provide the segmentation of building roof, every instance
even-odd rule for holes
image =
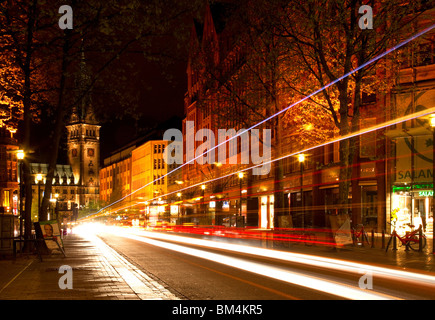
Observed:
[[[65,176],[69,178],[69,177],[73,176],[73,172],[71,166],[69,165],[65,165],[57,164],[56,167],[54,174],[55,178],[57,174],[60,178]],[[30,164],[31,172],[32,174],[36,174],[40,173],[44,175],[46,175],[48,171],[48,164],[44,163],[32,163]]]

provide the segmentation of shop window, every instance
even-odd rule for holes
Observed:
[[[4,190],[3,193],[3,207],[10,207],[10,191],[8,190]]]
[[[361,217],[362,221],[361,221],[364,225],[368,227],[373,228],[377,226],[377,209],[378,199],[377,186],[362,186],[362,194],[361,192],[362,198],[362,208]]]
[[[340,162],[340,153],[339,155],[340,147],[340,142],[334,142],[336,143],[331,143],[327,145],[324,146],[324,164],[326,165],[332,163],[336,163]]]
[[[374,104],[376,101],[376,94],[371,94],[364,92],[363,92],[361,96],[361,104],[365,105],[368,104]]]
[[[434,43],[432,42],[427,42],[429,43],[424,43],[419,45],[418,49],[418,53],[416,55],[416,66],[424,66],[429,65],[434,63]]]

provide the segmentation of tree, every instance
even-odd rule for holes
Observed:
[[[22,106],[23,120],[23,147],[28,152],[33,148],[30,144],[32,120],[38,120],[38,114],[45,112],[52,123],[52,148],[48,150],[49,168],[46,185],[41,207],[41,220],[46,218],[52,182],[61,138],[66,120],[72,107],[91,95],[99,102],[97,94],[104,95],[106,104],[97,109],[98,114],[113,113],[120,110],[124,113],[133,113],[136,92],[131,91],[129,96],[120,86],[128,87],[130,83],[129,73],[132,69],[132,64],[128,64],[129,68],[116,63],[128,53],[136,55],[141,54],[142,58],[154,61],[163,61],[166,52],[161,44],[157,50],[154,44],[163,43],[162,39],[175,38],[171,34],[172,28],[195,9],[200,1],[182,1],[170,4],[159,1],[93,1],[81,2],[73,1],[71,5],[74,15],[73,29],[61,30],[58,25],[60,1],[28,1],[3,1],[0,8],[1,29],[0,33],[2,46],[0,54],[4,57],[1,76],[8,81],[2,81],[2,99]],[[74,87],[83,53],[89,61],[90,79],[78,94]],[[31,187],[32,183],[28,161],[24,166],[26,193],[26,231],[31,232],[30,216],[32,193]],[[122,99],[115,100],[114,93],[118,93],[118,99],[122,94]],[[15,85],[12,90],[3,84]],[[117,101],[117,104],[107,104],[107,101]],[[107,92],[112,93],[111,99],[107,99]],[[114,74],[118,75],[117,79],[110,78]],[[128,106],[124,111],[119,105]],[[11,91],[15,97],[10,98]]]
[[[282,43],[287,49],[293,61],[292,71],[298,76],[293,78],[294,90],[303,97],[339,79],[342,79],[324,90],[312,100],[330,116],[339,136],[344,137],[359,130],[361,99],[362,93],[384,95],[394,82],[395,67],[391,68],[392,55],[376,61],[346,77],[342,77],[362,66],[401,41],[402,34],[411,34],[413,22],[421,16],[427,8],[423,6],[425,1],[407,2],[405,6],[402,1],[386,1],[382,2],[349,0],[341,1],[319,1],[313,0],[303,1],[269,1],[267,6],[262,7],[265,11],[260,11],[264,22],[276,37],[286,40]],[[341,213],[347,214],[349,207],[348,203],[353,164],[358,148],[358,137],[340,141],[340,169],[339,204]],[[364,4],[369,4],[373,9],[374,14],[373,29],[364,29],[359,27],[360,14],[358,9]]]
[[[304,94],[298,83],[299,69],[294,63],[294,57],[284,38],[277,36],[270,22],[278,14],[265,18],[264,13],[272,15],[268,8],[269,2],[247,0],[234,3],[216,4],[209,9],[216,20],[214,22],[219,34],[202,35],[203,39],[201,45],[192,43],[191,65],[200,78],[202,86],[197,98],[197,105],[204,114],[212,113],[214,128],[233,128],[237,130],[250,128],[282,110],[291,103],[297,101]],[[277,159],[284,155],[283,146],[296,142],[301,149],[315,136],[316,141],[325,136],[325,130],[331,131],[327,124],[323,130],[311,130],[313,123],[307,122],[308,118],[300,115],[316,114],[321,115],[330,122],[330,116],[319,107],[321,99],[317,98],[304,105],[304,113],[300,113],[297,117],[292,116],[299,108],[295,108],[285,115],[272,118],[258,128],[266,128],[272,130],[272,158]],[[279,216],[284,213],[283,160],[273,162],[275,226],[278,226]],[[231,12],[231,14],[219,16],[219,12]],[[242,167],[233,165],[231,170],[238,170]],[[252,177],[248,176],[248,184],[252,184]]]

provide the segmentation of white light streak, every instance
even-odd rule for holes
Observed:
[[[316,277],[310,276],[276,267],[266,265],[241,259],[191,248],[175,244],[160,241],[141,236],[134,235],[127,232],[116,232],[117,235],[125,237],[142,242],[174,251],[183,253],[222,264],[232,267],[289,283],[300,286],[338,296],[343,298],[357,300],[384,300],[399,299],[399,298],[388,295],[360,289],[355,287],[328,280],[324,280]]]
[[[116,201],[106,206],[95,213],[89,215],[84,218],[95,215],[104,210],[122,201],[137,192],[161,179],[166,177],[190,163],[202,157],[209,152],[247,132],[255,128],[281,114],[285,112],[289,109],[303,102],[320,93],[324,90],[339,82],[358,71],[375,62],[419,37],[424,34],[435,28],[435,24],[432,25],[417,33],[400,43],[382,53],[346,74],[338,78],[294,103],[245,130],[240,132],[203,153],[197,156],[189,161],[156,179],[146,184]],[[284,157],[267,162],[238,171],[241,172],[249,170],[289,156],[292,156],[299,153],[308,151],[320,146],[315,146]],[[339,141],[355,136],[350,135],[336,140]],[[196,185],[195,186],[212,181],[220,178],[216,178],[205,182],[201,182]],[[173,193],[185,190],[185,189],[174,191]],[[361,132],[355,135],[361,135]],[[195,187],[191,186],[186,189]],[[332,143],[331,141],[326,144]]]

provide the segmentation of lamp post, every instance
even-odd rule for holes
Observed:
[[[52,213],[52,218],[54,218],[54,208],[57,200],[54,198],[52,198],[49,200],[52,205],[53,206],[49,206],[53,208]],[[48,220],[50,220],[50,217],[48,217]]]
[[[206,219],[205,204],[205,190],[206,186],[203,184],[202,186],[201,184],[202,194],[202,201],[203,211],[203,215]]]
[[[25,154],[23,150],[18,150],[17,152],[17,156],[19,171],[19,200],[18,198],[19,206],[20,227],[20,237],[24,237],[23,230],[23,208],[22,203],[23,181],[23,177],[22,173],[23,169],[22,164],[25,157]]]
[[[36,176],[36,180],[38,184],[38,220],[40,217],[40,190],[41,182],[43,178],[42,179],[42,174],[37,174]]]
[[[239,182],[239,189],[240,194],[239,199],[239,216],[242,216],[242,185],[244,174],[243,172],[239,172],[238,174]]]
[[[435,231],[434,233],[435,227],[434,229],[435,221],[435,114],[432,114],[430,118],[430,124],[433,130],[433,169],[433,189],[432,210],[432,230],[433,246],[432,253],[435,254]]]
[[[59,194],[55,193],[57,194],[54,194],[54,198],[51,198],[50,201],[53,205],[52,218],[53,219],[57,220],[58,216],[57,218],[56,208],[57,210],[57,203],[59,195]],[[50,220],[49,218],[48,220]]]
[[[180,224],[180,202],[178,204],[178,224]],[[180,201],[181,201],[181,196],[183,195],[179,192],[178,191],[177,196],[179,200]]]
[[[303,171],[304,167],[305,155],[303,154],[299,154],[298,156],[298,160],[300,164],[300,183],[301,191],[300,189],[301,195],[301,202],[302,220],[302,228],[304,228],[305,213],[304,206],[303,186]]]

